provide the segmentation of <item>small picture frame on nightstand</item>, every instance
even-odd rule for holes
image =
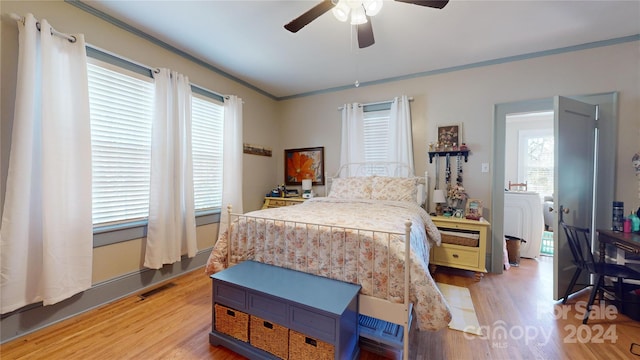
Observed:
[[[466,205],[465,213],[465,217],[466,219],[475,220],[479,220],[482,218],[483,210],[483,205],[481,200],[477,199],[468,199]]]

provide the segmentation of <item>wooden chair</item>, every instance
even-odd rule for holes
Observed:
[[[594,275],[595,279],[588,302],[586,311],[583,320],[583,324],[587,324],[591,308],[594,302],[596,294],[602,291],[605,291],[614,297],[615,301],[621,305],[624,301],[623,279],[629,279],[640,280],[640,272],[623,265],[596,261],[591,250],[591,238],[589,229],[570,226],[561,221],[560,225],[564,229],[570,249],[572,253],[576,270],[561,302],[565,304],[575,285],[582,271],[586,271],[590,274]],[[609,277],[616,278],[616,282],[614,288],[604,286],[604,277]]]
[[[527,191],[527,182],[521,183],[512,183],[510,180],[509,183],[508,187],[509,191]]]

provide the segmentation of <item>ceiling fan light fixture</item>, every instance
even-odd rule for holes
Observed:
[[[383,0],[364,0],[363,4],[366,14],[367,15],[371,17],[377,15],[380,11],[383,5]]]
[[[351,10],[351,25],[359,25],[367,23],[367,18],[365,14],[365,11],[363,7],[358,7]]]
[[[332,11],[334,15],[338,20],[342,22],[346,22],[349,17],[350,7],[346,4],[344,0],[339,0],[338,2],[332,10]]]

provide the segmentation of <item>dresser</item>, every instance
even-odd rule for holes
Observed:
[[[293,197],[289,198],[281,197],[265,197],[262,209],[273,208],[293,205],[297,205],[307,200],[301,197]]]
[[[213,320],[209,340],[212,345],[222,345],[250,359],[325,359],[330,360],[355,359],[359,357],[358,334],[358,296],[361,286],[253,261],[245,261],[211,276],[213,287]]]
[[[490,227],[490,223],[483,219],[479,220],[472,220],[461,218],[438,216],[433,216],[432,220],[439,230],[448,234],[454,234],[459,231],[461,241],[456,241],[456,236],[443,236],[443,243],[439,246],[435,246],[431,249],[430,258],[430,266],[432,273],[438,265],[467,270],[475,271],[476,280],[480,280],[486,272],[486,248],[488,235]],[[475,235],[476,241],[465,242],[469,235]]]

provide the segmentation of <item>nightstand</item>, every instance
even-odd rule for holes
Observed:
[[[301,197],[293,197],[289,198],[283,197],[265,197],[262,209],[282,207],[285,206],[297,205],[307,200]]]
[[[431,249],[430,258],[430,266],[432,273],[438,265],[467,270],[476,271],[476,280],[480,280],[486,272],[486,247],[490,223],[483,219],[479,220],[470,220],[466,219],[440,216],[432,216],[432,221],[441,231],[454,232],[459,232],[465,234],[478,234],[478,239],[477,244],[452,243],[444,242],[439,246],[435,246]]]

